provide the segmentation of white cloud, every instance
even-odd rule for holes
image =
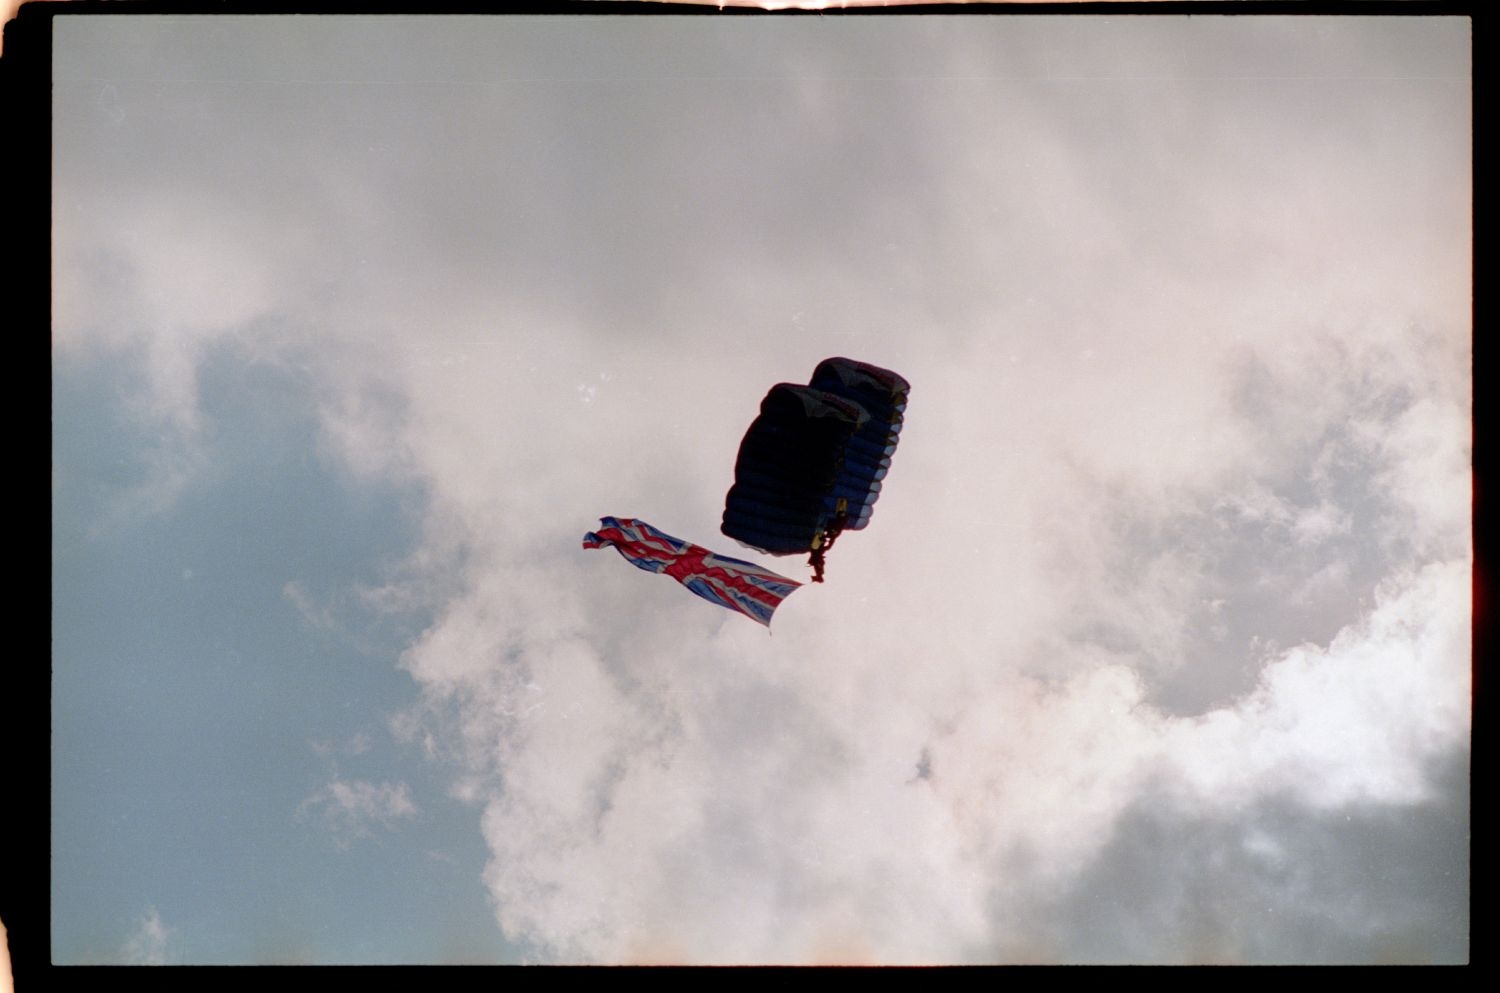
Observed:
[[[170,945],[175,929],[166,926],[156,909],[151,907],[140,921],[135,931],[122,948],[122,956],[126,964],[137,965],[164,965],[169,963]]]
[[[996,673],[945,710],[894,672],[887,687],[861,682],[846,656],[796,652],[841,667],[838,677],[800,679],[768,655],[757,660],[710,650],[645,692],[623,693],[609,684],[596,657],[579,645],[533,657],[540,679],[566,697],[511,729],[497,728],[499,781],[483,817],[494,858],[486,875],[507,931],[566,961],[953,961],[982,946],[1004,916],[1083,871],[1102,850],[1120,816],[1148,784],[1189,808],[1222,811],[1289,794],[1315,809],[1358,803],[1412,804],[1427,799],[1427,763],[1465,744],[1467,728],[1466,565],[1431,567],[1385,592],[1373,614],[1323,648],[1297,647],[1272,661],[1252,695],[1198,718],[1167,718],[1145,703],[1139,677],[1107,659],[1058,686]],[[890,652],[881,663],[921,667],[921,659]],[[913,776],[925,748],[931,776]]]
[[[301,582],[290,580],[283,585],[282,592],[283,597],[290,601],[307,624],[314,629],[325,630],[337,630],[338,624],[331,610],[325,605],[317,603]]]
[[[322,758],[331,759],[336,753],[348,756],[357,756],[368,752],[373,746],[373,741],[370,735],[363,732],[358,732],[347,738],[342,744],[329,740],[314,740],[309,743],[314,751]]]
[[[1403,412],[1393,425],[1382,426],[1378,443],[1384,457],[1383,480],[1407,511],[1406,521],[1412,530],[1410,540],[1420,554],[1460,554],[1469,547],[1472,512],[1471,436],[1470,405],[1467,396],[1438,396],[1422,397]]]
[[[1235,706],[1171,725],[1163,735],[1169,772],[1197,798],[1212,805],[1241,804],[1268,793],[1288,792],[1315,809],[1361,802],[1408,804],[1428,799],[1428,763],[1448,751],[1467,747],[1471,693],[1468,645],[1470,566],[1464,561],[1431,564],[1414,575],[1395,577],[1383,586],[1373,612],[1323,647],[1308,645],[1291,649],[1265,667],[1257,690]]]
[[[1351,523],[1348,513],[1324,499],[1315,507],[1302,510],[1291,524],[1291,530],[1298,543],[1305,545],[1315,545],[1334,535],[1348,533],[1351,527]]]
[[[415,817],[418,811],[410,796],[410,789],[405,782],[378,784],[359,779],[344,780],[335,777],[322,789],[306,798],[298,807],[299,816],[314,814],[332,834],[341,848],[346,848],[356,840],[370,836],[376,827],[394,830],[400,820]]]
[[[99,519],[90,526],[89,537],[94,538],[113,533],[168,511],[202,473],[208,461],[195,439],[167,427],[158,438],[133,455],[140,461],[140,474],[137,480],[113,493],[105,505]]]

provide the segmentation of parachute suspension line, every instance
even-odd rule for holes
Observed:
[[[844,529],[847,517],[847,499],[840,497],[837,503],[834,521],[828,529],[819,531],[814,535],[809,563],[814,569],[813,583],[823,583],[823,578],[826,554]]]

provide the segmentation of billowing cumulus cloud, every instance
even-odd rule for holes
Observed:
[[[381,24],[235,24],[236,52],[298,53],[295,99],[265,61],[215,67],[200,36],[196,86],[145,88],[126,66],[111,90],[63,80],[58,130],[58,348],[121,352],[142,372],[141,411],[190,454],[205,430],[194,372],[206,351],[308,370],[326,453],[361,478],[414,482],[423,494],[420,544],[386,582],[350,594],[372,612],[427,611],[400,659],[417,696],[391,723],[473,809],[490,854],[482,873],[502,931],[542,962],[1407,961],[1466,957],[1466,888],[1430,882],[1468,858],[1426,851],[1406,825],[1466,816],[1469,709],[1469,64],[1463,22],[1437,19],[942,20],[805,22],[517,21],[407,25],[398,49]],[[893,367],[913,383],[908,420],[871,528],[839,542],[825,585],[797,590],[766,632],[578,544],[601,514],[630,515],[712,547],[738,441],[765,390],[838,353]],[[405,786],[336,780],[307,803],[346,832],[413,813]],[[1420,912],[1344,865],[1308,875],[1344,830],[1404,865],[1434,930],[1402,923]],[[1155,863],[1138,921],[1088,927],[1129,901]],[[284,593],[313,625],[327,619],[301,584]],[[1193,889],[1218,872],[1235,896]],[[1299,925],[1262,930],[1263,906]],[[167,38],[135,24],[149,53]],[[1312,900],[1341,914],[1299,917]]]

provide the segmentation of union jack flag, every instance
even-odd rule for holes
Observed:
[[[743,614],[769,627],[772,615],[783,599],[802,584],[746,561],[718,555],[707,549],[668,535],[641,520],[603,517],[598,531],[585,534],[582,547],[590,550],[612,545],[626,559],[641,569],[670,576],[704,599]]]

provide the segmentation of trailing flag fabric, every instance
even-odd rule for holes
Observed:
[[[723,607],[736,611],[768,627],[775,610],[786,596],[802,584],[749,562],[719,555],[707,549],[668,535],[642,521],[626,518],[603,517],[598,531],[584,535],[583,548],[592,550],[612,545],[625,559],[643,570],[670,576],[701,597]]]

